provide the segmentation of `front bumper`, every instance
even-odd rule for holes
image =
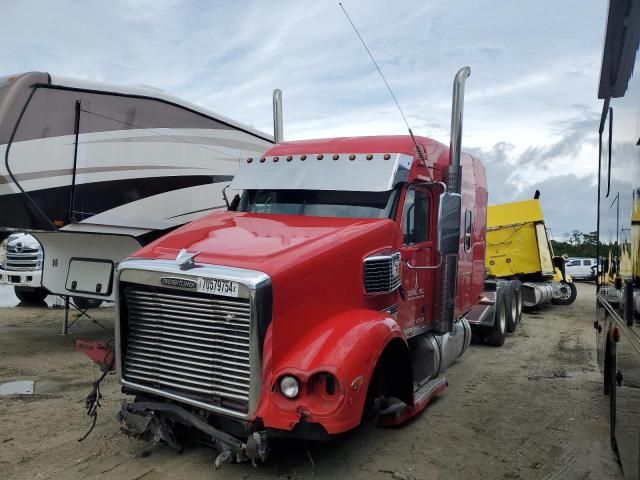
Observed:
[[[282,432],[266,429],[260,425],[255,425],[259,428],[243,428],[244,433],[231,434],[226,432],[224,426],[216,426],[216,415],[211,420],[202,416],[202,411],[196,412],[174,403],[151,398],[142,398],[131,402],[124,400],[117,417],[123,432],[132,437],[157,443],[162,442],[179,451],[181,448],[179,432],[185,428],[192,431],[196,429],[198,437],[218,450],[219,454],[216,459],[215,465],[218,469],[222,463],[240,462],[249,461],[253,462],[266,460],[269,450],[270,439],[282,437]],[[314,425],[306,424],[302,421],[298,429],[308,428],[315,431]]]
[[[148,439],[156,442],[163,441],[173,448],[179,449],[171,423],[177,422],[187,427],[195,428],[208,436],[210,441],[222,451],[231,451],[236,457],[236,461],[242,461],[246,455],[246,444],[240,440],[212,426],[200,417],[176,404],[158,401],[144,401],[128,403],[125,399],[117,416],[124,431],[131,436]],[[167,422],[167,417],[171,418],[173,422]]]
[[[0,284],[6,284],[19,287],[26,287],[41,288],[42,270],[30,271],[21,271],[5,270],[0,268]]]

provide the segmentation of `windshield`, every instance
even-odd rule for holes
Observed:
[[[354,218],[390,218],[395,216],[397,190],[382,192],[325,191],[303,190],[247,190],[243,195],[239,210],[244,212],[329,217]]]

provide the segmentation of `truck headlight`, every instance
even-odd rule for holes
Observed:
[[[283,376],[280,380],[279,384],[280,390],[285,397],[292,399],[298,396],[299,390],[299,385],[298,381],[295,377],[287,375],[288,376]]]

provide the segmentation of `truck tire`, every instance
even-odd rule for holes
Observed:
[[[81,310],[85,310],[93,308],[97,308],[103,304],[103,300],[99,299],[80,297],[72,297],[72,302],[75,307]]]
[[[574,282],[569,283],[562,281],[560,283],[560,296],[556,298],[551,298],[551,303],[555,305],[571,305],[575,300],[577,296],[577,289]]]
[[[20,301],[26,303],[40,303],[45,300],[49,293],[46,289],[42,288],[18,287],[14,287],[14,291],[16,296]]]
[[[485,335],[485,342],[490,345],[495,346],[501,346],[504,344],[507,332],[507,325],[506,302],[503,294],[499,293],[496,299],[494,318],[494,325],[488,329]]]
[[[520,287],[521,283],[517,280],[513,280],[509,282],[506,294],[506,304],[507,326],[507,332],[514,333],[520,321],[522,313],[522,300]]]

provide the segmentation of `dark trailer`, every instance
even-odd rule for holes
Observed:
[[[598,272],[596,329],[598,361],[602,374],[604,394],[610,398],[610,421],[611,445],[617,453],[626,478],[640,479],[640,226],[640,58],[637,54],[640,37],[640,0],[610,0],[598,96],[604,100],[599,130],[600,142],[598,208],[598,229],[603,268]]]

